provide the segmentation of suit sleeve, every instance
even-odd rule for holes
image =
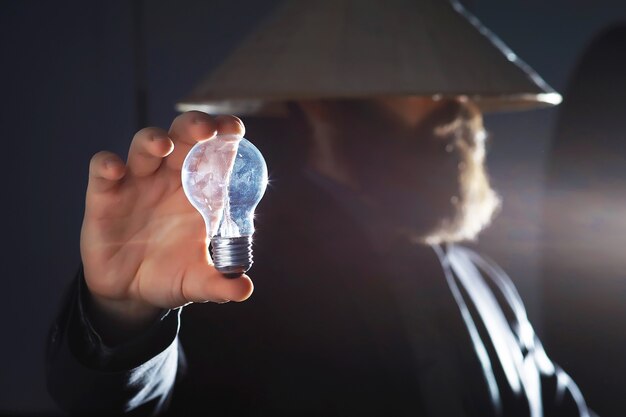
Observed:
[[[62,409],[73,415],[122,415],[144,416],[161,414],[167,409],[176,380],[184,373],[185,361],[178,339],[180,309],[163,311],[162,315],[146,330],[131,340],[116,346],[107,346],[92,326],[85,308],[89,297],[81,267],[64,296],[59,313],[52,325],[48,336],[46,350],[46,375],[48,391]]]

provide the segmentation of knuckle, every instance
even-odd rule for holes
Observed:
[[[200,111],[196,110],[192,110],[184,113],[178,116],[180,118],[194,120],[205,121],[209,121],[209,122],[213,121],[213,118],[207,113]]]
[[[174,124],[179,126],[182,125],[197,125],[208,126],[214,128],[215,123],[215,119],[210,115],[204,112],[195,110],[191,110],[183,113],[177,116],[174,121]]]
[[[216,120],[219,126],[220,130],[228,130],[229,132],[241,134],[245,133],[245,125],[241,119],[233,115],[220,115],[216,116]]]
[[[160,136],[167,135],[164,130],[157,127],[145,127],[138,131],[134,136],[133,140],[134,142],[141,141],[146,141],[151,139],[156,136]]]
[[[105,161],[109,158],[116,157],[114,156],[116,155],[111,152],[107,151],[99,151],[92,156],[90,160],[90,164],[89,164],[91,169],[95,169],[104,164]]]
[[[170,137],[176,141],[192,143],[195,141],[211,137],[217,133],[217,123],[211,115],[200,111],[188,111],[177,116],[170,129]]]
[[[111,152],[107,151],[99,151],[92,156],[91,160],[92,162],[96,162],[105,158],[111,154]]]

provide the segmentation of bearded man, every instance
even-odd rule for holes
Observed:
[[[589,411],[574,382],[547,357],[526,316],[522,302],[508,277],[497,265],[458,243],[473,239],[488,225],[500,203],[485,170],[485,133],[481,112],[494,98],[471,93],[467,87],[449,94],[428,95],[424,86],[401,95],[390,86],[373,85],[379,92],[350,97],[316,85],[317,95],[291,93],[263,102],[264,112],[281,102],[285,117],[270,122],[284,137],[276,138],[260,127],[247,129],[274,167],[270,190],[257,210],[254,266],[250,273],[258,284],[254,296],[251,277],[226,278],[214,268],[206,244],[205,223],[181,191],[180,172],[184,158],[195,143],[222,134],[244,135],[244,121],[233,115],[210,116],[237,102],[237,92],[228,93],[229,100],[216,98],[214,91],[234,83],[218,79],[229,72],[221,68],[209,81],[212,97],[200,99],[208,112],[185,110],[167,129],[145,128],[134,135],[126,161],[109,152],[101,152],[92,157],[81,238],[81,267],[51,333],[48,358],[48,387],[61,406],[74,413],[130,415],[224,413],[235,415],[589,416]],[[330,21],[353,6],[353,19],[340,20],[361,29],[394,7],[407,12],[416,6],[398,0],[391,2],[320,2],[318,6],[290,1],[251,43],[262,46],[272,31],[304,27],[323,16]],[[424,2],[420,11],[453,20],[468,17],[458,3]],[[499,97],[510,105],[540,103],[547,93],[522,94]],[[343,81],[341,87],[369,88],[372,83]],[[238,98],[245,108],[261,111],[254,100]],[[284,90],[283,79],[276,79],[273,87]],[[254,95],[253,86],[247,86],[245,94]],[[227,63],[238,62],[237,51]],[[287,145],[290,134],[300,136]],[[294,51],[289,62],[299,60]]]

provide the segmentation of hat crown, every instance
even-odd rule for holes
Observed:
[[[474,100],[485,110],[509,110],[556,104],[561,98],[532,69],[518,58],[508,47],[456,1],[436,0],[330,0],[316,1],[296,0],[283,3],[180,103],[179,109],[204,107],[213,112],[253,113],[274,111],[285,101],[321,98],[362,98],[386,96],[432,96],[449,97],[466,96]]]

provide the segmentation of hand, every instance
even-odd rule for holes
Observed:
[[[244,275],[236,279],[225,278],[213,266],[207,248],[205,225],[201,216],[186,198],[181,185],[181,167],[188,152],[196,142],[220,134],[244,134],[243,122],[233,116],[212,117],[202,112],[188,112],[178,116],[173,122],[169,131],[153,127],[143,129],[136,133],[131,143],[126,164],[114,153],[103,151],[95,154],[90,163],[85,212],[81,232],[80,247],[86,282],[96,307],[121,322],[140,323],[152,320],[161,309],[174,308],[194,302],[208,302],[244,301],[252,294],[253,286],[251,279]]]

